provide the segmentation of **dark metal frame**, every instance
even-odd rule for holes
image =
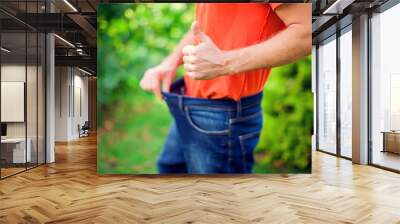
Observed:
[[[372,35],[371,24],[372,13],[370,11],[368,14],[368,43],[367,42],[368,47],[367,60],[368,66],[367,73],[368,71],[367,80],[368,86],[367,93],[368,91],[367,100],[367,108],[368,106],[367,118],[368,122],[367,126],[368,138],[367,136],[368,146],[368,151],[367,160],[368,164],[373,164],[372,161],[372,152],[373,154],[372,147],[372,98],[372,94],[371,96],[372,90],[372,84],[371,79],[372,67],[371,63],[372,49],[372,44],[371,40]]]
[[[28,130],[27,111],[27,93],[28,69],[28,25],[29,24],[25,23],[25,86],[24,91],[25,89],[24,98],[24,110],[25,130],[25,169],[26,171],[28,167],[27,164],[28,159],[27,150],[28,146],[27,135]],[[27,12],[27,1],[25,1],[25,12]],[[27,19],[27,13],[25,13],[25,19]]]
[[[1,110],[1,80],[2,74],[1,70],[3,69],[1,69],[2,53],[0,49],[0,112]],[[1,30],[2,26],[2,23],[0,23],[0,48],[2,45],[2,34]],[[1,158],[2,158],[1,156],[2,148],[0,143],[0,166],[1,164]],[[1,170],[2,172],[1,165],[0,168],[0,180],[2,176]],[[0,125],[1,123],[1,111],[0,113]],[[1,137],[1,133],[0,135]]]
[[[337,27],[336,32],[336,153],[339,157],[341,154],[341,122],[340,105],[341,101],[340,92],[341,71],[340,58],[340,46],[341,42],[340,38],[341,32],[340,33],[338,22],[336,26]]]
[[[315,128],[316,129],[315,134],[315,139],[316,148],[318,151],[319,147],[319,106],[319,84],[318,86],[319,80],[319,56],[318,58],[319,45],[316,45],[315,56],[315,79],[315,86],[316,90],[315,99],[315,111],[316,115]]]
[[[47,70],[47,60],[48,62],[47,55],[47,41],[48,33],[46,32],[44,32],[44,56],[44,81],[43,79],[44,85],[44,90],[45,88],[44,97],[44,125],[44,137],[43,135],[44,140],[44,144],[45,152],[44,161],[43,165],[47,163],[47,79],[48,75]],[[48,7],[49,9],[47,0],[45,0],[45,12],[48,13],[49,13],[48,9]]]

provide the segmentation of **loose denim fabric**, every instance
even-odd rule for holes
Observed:
[[[184,96],[184,81],[181,79],[173,84],[169,93],[163,92],[163,97],[167,104],[174,120],[163,150],[158,160],[158,164],[159,172],[163,174],[180,173],[205,174],[226,173],[251,173],[254,162],[253,151],[258,142],[260,133],[262,126],[262,114],[261,105],[262,93],[248,97],[243,98],[239,101],[227,100],[218,100],[194,98]]]

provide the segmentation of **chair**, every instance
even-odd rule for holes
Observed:
[[[84,137],[90,136],[89,135],[90,124],[89,121],[85,121],[85,122],[81,127],[78,123],[78,126],[79,138]]]

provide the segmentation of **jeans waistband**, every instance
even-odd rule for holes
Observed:
[[[179,79],[171,85],[170,92],[163,92],[163,97],[165,101],[169,104],[175,104],[182,108],[185,106],[193,106],[222,107],[226,109],[237,110],[239,107],[239,110],[249,107],[260,105],[262,97],[262,92],[251,96],[244,97],[237,101],[230,99],[207,99],[190,97],[185,95],[185,85],[183,79]]]

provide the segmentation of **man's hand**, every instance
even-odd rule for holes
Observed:
[[[148,69],[141,80],[140,83],[141,88],[145,90],[154,92],[160,99],[162,98],[161,93],[161,83],[163,92],[169,92],[170,86],[173,81],[175,77],[177,68],[183,63],[182,58],[183,57],[182,52],[183,47],[189,44],[193,44],[194,37],[191,31],[185,35],[172,53],[166,58],[164,60],[161,64],[155,67]]]
[[[162,99],[161,90],[161,83],[162,85],[162,90],[165,92],[169,92],[170,87],[172,82],[173,81],[176,74],[176,66],[172,65],[167,62],[164,62],[159,65],[155,67],[148,69],[145,73],[143,77],[140,82],[140,85],[142,89],[148,91],[152,91],[158,98]]]
[[[204,33],[200,31],[196,21],[194,21],[192,25],[191,30],[194,36],[201,42],[197,45],[188,45],[184,47],[182,51],[183,55],[184,68],[186,69],[188,76],[194,79],[201,80],[208,79],[212,79],[230,72],[228,66],[228,60],[227,53],[219,49],[211,39]]]

